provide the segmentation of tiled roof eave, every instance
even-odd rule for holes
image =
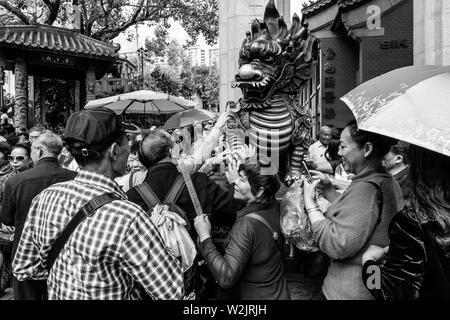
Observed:
[[[344,9],[349,8],[355,5],[358,5],[362,3],[368,1],[366,0],[339,0],[338,2],[339,8]]]
[[[337,4],[340,10],[347,10],[354,6],[357,6],[366,2],[370,0],[319,0],[314,3],[302,9],[302,14],[307,15],[305,16],[310,16],[321,11],[322,10],[332,5]]]
[[[23,49],[36,49],[63,54],[75,55],[101,59],[114,59],[118,57],[118,48],[110,44],[80,34],[73,31],[56,27],[39,25],[31,26],[10,26],[0,27],[0,45],[5,44]]]
[[[320,10],[324,9],[329,6],[335,3],[338,0],[319,0],[314,3],[302,9],[302,14],[306,15],[310,15],[313,13],[319,12]]]
[[[49,54],[64,55],[68,55],[76,57],[93,59],[100,60],[116,60],[118,56],[114,55],[102,55],[85,53],[85,52],[77,50],[69,52],[66,50],[51,49],[45,46],[34,45],[34,46],[30,45],[28,46],[18,45],[14,43],[6,43],[8,48],[17,49],[21,49],[27,51],[34,51],[39,50],[39,53]],[[0,40],[0,46],[2,43]]]

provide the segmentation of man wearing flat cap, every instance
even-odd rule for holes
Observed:
[[[138,206],[128,201],[126,196],[114,180],[125,173],[127,161],[130,151],[125,126],[114,112],[102,107],[79,111],[71,115],[65,129],[65,142],[80,167],[80,171],[74,180],[57,184],[43,191],[33,200],[13,264],[13,273],[18,280],[37,279],[48,279],[48,299],[79,300],[110,300],[141,299],[142,289],[153,299],[181,299],[184,293],[183,275],[179,261],[167,250],[161,237],[147,214]],[[107,194],[113,194],[115,199],[98,208],[76,227],[59,253],[50,269],[49,252],[56,238],[86,203],[95,198]]]

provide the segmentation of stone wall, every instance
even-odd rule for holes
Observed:
[[[450,1],[446,0],[414,0],[414,65],[450,65]]]
[[[220,111],[224,112],[227,101],[237,101],[241,96],[241,90],[230,88],[238,69],[238,64],[239,52],[247,31],[250,31],[251,22],[256,18],[262,20],[265,8],[269,0],[228,0],[224,1],[219,1],[219,39],[220,90],[219,98],[220,102]],[[285,17],[286,24],[290,24],[291,19],[290,8],[290,0],[277,0],[276,5],[281,15]]]

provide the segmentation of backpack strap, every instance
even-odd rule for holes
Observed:
[[[137,191],[146,204],[149,209],[147,210],[150,210],[155,206],[162,203],[156,194],[149,185],[148,183],[144,182],[143,183],[135,187]]]
[[[175,203],[178,199],[180,197],[181,193],[184,188],[185,183],[182,175],[180,174],[175,180],[167,194],[165,198],[164,203]]]
[[[270,224],[265,218],[260,215],[256,213],[250,213],[245,216],[256,220],[264,224],[267,229],[269,230],[272,235],[272,237],[281,253],[282,252],[283,252],[278,242],[279,237],[278,233],[274,230]]]
[[[167,194],[165,198],[164,203],[170,205],[171,209],[173,209],[178,213],[180,214],[182,218],[186,221],[187,225],[186,224],[186,229],[189,233],[191,230],[191,223],[189,219],[189,217],[183,209],[176,204],[184,188],[185,184],[184,177],[180,174],[175,180]]]
[[[131,172],[129,178],[129,190],[133,188],[134,187],[133,183],[133,179],[134,175],[135,172]]]

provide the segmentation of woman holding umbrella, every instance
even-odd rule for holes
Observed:
[[[394,217],[390,225],[389,234],[390,246],[385,248],[370,246],[363,256],[363,281],[374,297],[381,300],[416,299],[427,300],[450,299],[450,157],[411,144],[409,152],[410,170],[409,174],[410,190],[408,197],[410,205]]]

